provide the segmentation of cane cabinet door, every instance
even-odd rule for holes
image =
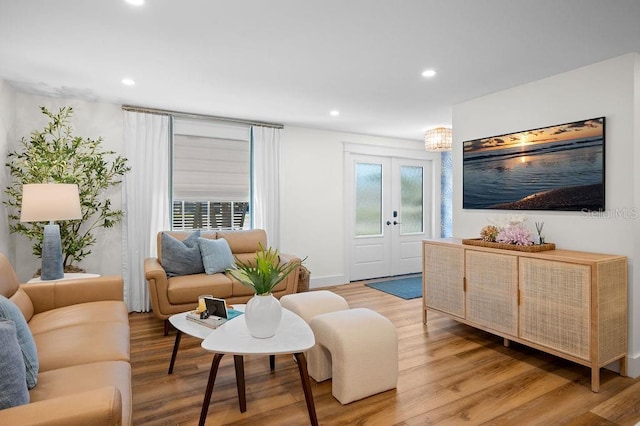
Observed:
[[[465,262],[466,276],[466,319],[475,323],[506,334],[517,336],[518,330],[518,306],[517,302],[518,282],[518,257],[513,255],[505,255],[472,250],[467,250]]]
[[[464,249],[458,247],[432,244],[424,244],[424,299],[426,308],[435,309],[461,318],[465,317],[464,276]]]
[[[591,267],[587,265],[528,258],[520,258],[520,338],[587,360],[590,356],[590,318]]]

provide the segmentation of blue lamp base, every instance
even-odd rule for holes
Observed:
[[[42,281],[62,279],[64,277],[60,231],[58,224],[49,224],[44,226],[44,235],[42,249],[41,279]]]

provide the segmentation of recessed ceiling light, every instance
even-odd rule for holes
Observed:
[[[432,69],[430,69],[423,71],[422,74],[423,77],[433,77],[436,75],[436,71]]]
[[[145,0],[124,0],[128,3],[134,6],[141,6],[143,5]]]
[[[340,112],[337,110],[332,110],[331,112],[330,110],[330,115],[335,117],[338,116],[339,116]]]
[[[129,86],[131,86],[135,85],[135,81],[133,79],[129,78],[125,78],[123,79],[122,80],[122,84]]]

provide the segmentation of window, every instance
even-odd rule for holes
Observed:
[[[250,131],[248,125],[223,124],[209,121],[180,119],[176,118],[174,123],[172,170],[172,230],[202,229],[246,229],[250,228]]]

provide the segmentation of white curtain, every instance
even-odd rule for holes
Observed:
[[[281,129],[266,127],[252,126],[253,152],[253,227],[266,230],[269,245],[276,248],[280,248],[281,234],[282,182],[281,133]]]
[[[124,111],[124,135],[125,151],[131,170],[125,177],[123,188],[123,242],[122,255],[125,298],[129,311],[146,312],[150,310],[148,286],[144,276],[144,260],[148,257],[156,257],[157,232],[170,229],[169,146],[170,117],[164,115],[150,114]]]

